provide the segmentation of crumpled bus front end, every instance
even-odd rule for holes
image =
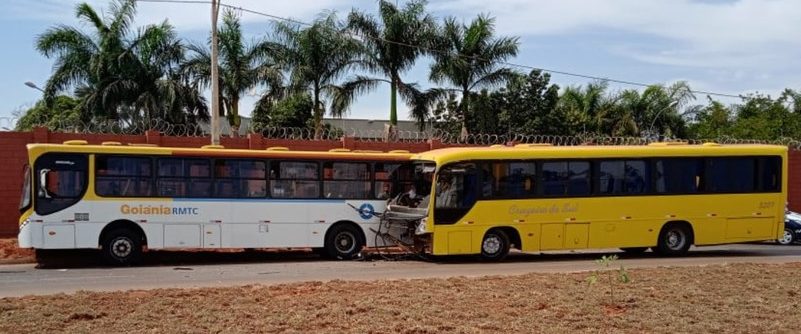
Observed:
[[[381,229],[378,234],[383,239],[385,245],[396,245],[416,253],[423,253],[431,251],[431,228],[428,216],[429,214],[431,182],[435,168],[432,162],[420,162],[415,165],[414,185],[409,191],[399,194],[388,201],[386,210],[382,217]]]

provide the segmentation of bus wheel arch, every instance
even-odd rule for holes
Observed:
[[[351,221],[338,221],[330,226],[326,232],[324,242],[324,250],[326,255],[332,259],[349,260],[357,258],[366,244],[366,237],[361,227],[357,224]]]
[[[690,246],[694,244],[694,231],[692,226],[693,225],[686,221],[669,221],[664,224],[660,231],[656,245],[653,249],[658,253],[665,256],[678,256],[686,254],[690,247]]]
[[[105,260],[112,265],[127,265],[136,264],[141,258],[143,246],[147,244],[146,235],[141,227],[137,224],[131,221],[125,220],[118,220],[110,223],[105,226],[100,235],[99,242]]]
[[[519,235],[516,229],[509,227],[494,227],[485,232],[481,244],[481,258],[487,261],[501,261],[507,256],[515,238],[519,241]]]

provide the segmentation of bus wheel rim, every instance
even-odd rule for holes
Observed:
[[[684,236],[682,232],[675,230],[667,232],[667,244],[668,248],[675,250],[680,249],[684,244]]]
[[[495,254],[499,252],[501,247],[500,237],[493,235],[486,237],[483,242],[482,247],[485,253],[490,254]]]
[[[124,238],[117,238],[112,241],[111,246],[111,251],[114,256],[118,258],[124,258],[128,256],[132,253],[133,247],[133,243],[130,239]]]
[[[335,239],[335,247],[339,252],[344,253],[348,253],[352,252],[355,248],[356,242],[355,236],[352,232],[344,232],[338,233]]]

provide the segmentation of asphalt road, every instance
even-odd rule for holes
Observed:
[[[207,287],[232,286],[250,284],[274,284],[309,281],[398,279],[406,279],[463,276],[512,275],[536,272],[569,272],[595,270],[599,267],[594,261],[610,251],[544,253],[540,254],[512,254],[502,263],[482,263],[473,258],[439,258],[432,261],[411,260],[397,261],[376,260],[372,261],[325,261],[304,252],[276,253],[271,252],[223,253],[154,252],[142,267],[111,268],[100,266],[84,254],[79,255],[78,260],[44,269],[36,268],[35,264],[0,265],[0,297],[68,293],[81,290],[100,291],[112,291],[134,289]],[[660,258],[650,252],[634,256],[622,254],[619,263],[629,268],[669,266],[693,266],[732,263],[774,263],[801,262],[801,246],[781,246],[769,244],[743,244],[696,248],[687,257],[673,258]]]

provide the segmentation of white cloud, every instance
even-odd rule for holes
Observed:
[[[792,0],[772,0],[768,1],[752,0],[704,2],[687,0],[665,1],[620,0],[600,1],[565,0],[555,1],[500,0],[445,0],[432,3],[431,8],[441,13],[452,13],[469,20],[477,13],[489,13],[496,17],[499,33],[528,36],[561,35],[575,33],[591,33],[602,29],[637,36],[641,44],[627,47],[626,51],[633,59],[660,64],[687,66],[722,66],[771,67],[780,61],[793,61],[800,56],[801,40],[797,36],[798,28],[801,24],[801,2]],[[654,51],[651,46],[658,42],[662,46]],[[647,41],[650,37],[661,41]]]

